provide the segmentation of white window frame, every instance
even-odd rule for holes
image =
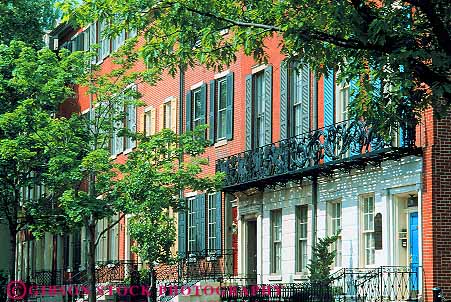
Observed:
[[[336,256],[334,260],[334,265],[333,263],[334,268],[338,268],[342,267],[342,236],[341,232],[342,228],[342,200],[335,200],[328,202],[328,221],[329,219],[328,228],[328,232],[329,236],[334,236],[340,231],[337,241],[333,244],[332,250],[336,251]],[[338,212],[337,210],[338,207]]]
[[[219,248],[216,245],[216,239],[217,241],[216,234],[217,223],[216,216],[217,212],[216,203],[216,193],[210,193],[212,194],[208,194],[208,236],[207,234],[208,242],[208,249],[210,250],[214,250]]]
[[[192,116],[193,128],[194,128],[199,125],[201,125],[200,123],[201,119],[200,114],[197,118],[196,116],[198,112],[196,110],[196,98],[198,95],[200,106],[202,106],[202,101],[201,88],[199,87],[192,91],[192,101],[193,111]]]
[[[271,211],[271,270],[271,274],[281,274],[282,264],[282,209],[276,209]]]
[[[188,225],[187,239],[188,245],[188,250],[189,252],[196,251],[197,249],[197,223],[196,225],[197,218],[197,214],[195,208],[195,203],[196,197],[192,197],[188,199],[188,221],[187,219]]]
[[[308,212],[309,210],[308,205],[301,205],[295,207],[296,225],[296,273],[306,273],[307,269],[308,259]]]
[[[163,107],[163,129],[172,129],[172,125],[174,121],[172,121],[172,98],[170,98],[170,99],[164,102]]]
[[[226,139],[227,133],[226,129],[227,125],[227,120],[226,122],[227,116],[227,96],[228,98],[227,91],[227,77],[222,77],[224,78],[217,79],[216,82],[216,88],[217,86],[216,93],[216,124],[217,122],[216,129],[216,137],[217,135],[216,141],[218,141]],[[225,94],[224,107],[222,108],[220,107],[221,101],[221,96],[222,90],[221,85],[224,84]],[[224,122],[224,128],[220,123],[220,119],[221,115]]]
[[[361,196],[360,206],[361,218],[361,240],[362,244],[361,247],[362,261],[365,267],[370,267],[375,265],[375,256],[374,233],[374,227],[375,205],[375,199],[374,194],[369,194]],[[372,207],[371,209],[366,206],[366,203],[372,200]]]
[[[350,84],[346,82],[342,82],[344,83],[337,84],[335,88],[336,94],[336,104],[335,119],[336,123],[339,123],[345,121],[349,119],[349,114],[348,109],[350,98]]]
[[[150,136],[154,134],[155,134],[156,125],[154,124],[152,124],[152,114],[156,114],[155,108],[151,106],[144,110],[144,116],[143,114],[144,122],[144,129],[145,136]],[[154,118],[153,123],[155,123],[155,119]]]

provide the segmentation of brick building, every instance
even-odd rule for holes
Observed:
[[[278,50],[278,39],[267,40],[269,61],[263,65],[240,53],[235,63],[218,73],[198,67],[179,72],[174,78],[166,74],[156,86],[141,83],[136,86],[146,106],[130,109],[134,118],[129,120],[130,128],[151,135],[166,127],[180,133],[201,124],[209,124],[207,135],[212,144],[204,154],[211,164],[203,173],[227,172],[223,192],[208,194],[200,192],[185,193],[189,211],[177,213],[178,237],[175,249],[182,257],[185,266],[195,272],[182,277],[194,282],[216,279],[234,284],[288,284],[308,281],[308,265],[313,247],[319,238],[342,231],[334,247],[337,253],[332,270],[336,286],[342,288],[346,297],[358,297],[373,301],[382,297],[390,301],[424,299],[431,301],[431,288],[440,286],[451,296],[450,266],[451,261],[448,243],[451,210],[448,200],[449,148],[448,119],[437,121],[429,111],[424,113],[424,118],[415,135],[408,128],[396,129],[389,141],[379,136],[363,120],[352,121],[346,110],[358,79],[349,83],[338,83],[333,74],[316,79],[309,67],[298,62],[287,62]],[[85,230],[61,236],[48,234],[41,240],[23,240],[19,245],[18,277],[24,279],[29,276],[58,276],[62,279],[85,269],[86,261]],[[98,62],[104,71],[113,68],[109,56],[131,33],[126,33],[113,40],[101,38],[102,22],[76,32],[63,24],[50,33],[59,46],[82,51],[97,42],[100,46]],[[97,260],[101,263],[139,263],[139,259],[131,252],[126,219],[106,233],[97,250]],[[85,89],[79,88],[77,100],[62,108],[63,113],[88,113],[92,105]],[[112,154],[117,161],[124,161],[135,145],[124,138],[115,137],[112,141]],[[162,268],[160,282],[174,282]],[[99,222],[99,229],[110,222],[106,220]],[[141,63],[136,68],[142,71],[146,66]]]

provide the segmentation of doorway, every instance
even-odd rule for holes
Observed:
[[[257,220],[248,220],[247,223],[246,246],[247,246],[246,253],[246,259],[247,267],[246,274],[248,279],[251,284],[255,284],[257,280]]]

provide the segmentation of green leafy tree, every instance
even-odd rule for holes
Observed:
[[[314,247],[312,251],[312,257],[309,264],[307,266],[309,270],[310,275],[309,277],[312,284],[321,284],[329,287],[331,281],[330,276],[331,268],[334,262],[336,255],[336,251],[331,248],[336,243],[339,238],[339,234],[335,235],[326,237],[318,239],[318,243]]]
[[[60,12],[54,7],[56,0],[6,0],[0,2],[0,43],[7,44],[14,40],[22,41],[36,49],[39,49],[44,46],[43,36],[45,30],[51,29],[55,25],[55,21],[58,19]]]
[[[333,70],[339,72],[338,81],[355,82],[358,88],[352,92],[356,101],[351,104],[354,114],[369,119],[383,120],[387,129],[409,119],[415,124],[420,111],[432,105],[437,115],[444,115],[451,102],[450,58],[451,53],[449,0],[372,1],[368,0],[333,1],[325,0],[283,1],[261,0],[220,0],[141,0],[131,1],[93,0],[79,4],[71,0],[65,0],[61,6],[67,17],[85,24],[97,19],[106,19],[113,24],[111,31],[116,33],[125,28],[138,28],[144,35],[141,53],[151,67],[150,73],[157,74],[167,69],[174,73],[180,65],[189,66],[199,64],[218,69],[234,61],[239,50],[263,62],[268,55],[265,43],[268,39],[280,37],[280,51],[290,59],[301,60],[309,65],[318,74],[326,74]]]
[[[202,137],[205,130],[205,126],[200,126],[192,132],[188,132],[178,135],[166,129],[150,137],[143,137],[136,151],[130,155],[125,165],[121,166],[122,178],[119,184],[117,193],[124,199],[128,213],[132,214],[128,225],[131,237],[136,243],[135,250],[152,268],[154,263],[166,263],[173,259],[170,249],[174,244],[176,233],[172,211],[185,210],[185,204],[184,199],[179,197],[181,192],[186,190],[197,191],[212,191],[219,188],[223,174],[202,175],[202,168],[209,164],[207,159],[201,156],[206,148],[210,143]]]
[[[49,169],[49,163],[62,152],[71,152],[65,140],[55,142],[58,132],[64,128],[71,130],[70,126],[65,125],[66,119],[54,118],[59,104],[72,94],[68,87],[74,80],[82,69],[83,63],[82,57],[77,54],[69,55],[66,51],[58,55],[47,49],[43,49],[38,51],[22,42],[11,41],[10,45],[0,45],[0,101],[2,105],[0,109],[0,179],[0,209],[1,223],[8,225],[10,246],[9,257],[9,280],[13,279],[15,275],[16,236],[19,230],[35,225],[37,230],[39,224],[58,213],[53,212],[52,207],[41,207],[45,211],[39,211],[33,208],[37,204],[55,205],[57,192],[53,191],[43,192],[34,196],[26,196],[27,188],[33,188],[42,187]],[[57,145],[61,148],[51,148]],[[65,221],[59,221],[61,225]]]

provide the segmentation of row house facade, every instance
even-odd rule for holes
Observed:
[[[445,147],[450,140],[447,120],[436,121],[431,111],[426,111],[420,125],[415,130],[405,127],[395,130],[389,140],[381,138],[363,119],[355,120],[347,112],[358,77],[350,83],[339,83],[334,72],[317,79],[308,65],[297,62],[289,62],[279,53],[277,37],[267,41],[269,57],[267,64],[259,64],[243,54],[238,54],[235,62],[218,73],[199,66],[181,71],[173,77],[165,74],[155,86],[140,82],[135,88],[141,93],[145,106],[127,109],[124,127],[151,135],[165,128],[181,133],[203,124],[210,125],[205,136],[212,142],[205,154],[210,164],[202,173],[226,172],[223,191],[207,194],[203,192],[184,192],[188,210],[176,214],[178,238],[173,250],[180,255],[188,273],[182,276],[163,265],[157,273],[161,282],[214,280],[234,284],[288,284],[308,281],[308,265],[312,257],[312,248],[322,237],[340,234],[333,248],[337,252],[332,269],[337,286],[350,291],[347,284],[353,281],[355,291],[371,289],[370,275],[381,279],[377,286],[392,288],[381,295],[390,300],[432,299],[432,287],[439,286],[451,294],[450,270],[445,270],[451,264],[446,230],[450,225],[451,209],[447,202],[447,176],[450,172]],[[86,238],[84,229],[71,234],[59,235],[48,234],[38,240],[24,236],[18,244],[18,277],[22,279],[44,275],[52,282],[78,274],[86,268]],[[102,37],[105,24],[98,22],[81,31],[62,24],[51,33],[50,47],[86,50],[93,44],[100,44],[98,62],[106,72],[114,67],[108,55],[117,49],[125,39],[136,34],[128,31],[113,40]],[[127,232],[127,216],[121,222],[104,235],[96,251],[100,268],[102,263],[140,266],[140,259],[131,252],[132,243]],[[91,110],[90,99],[83,88],[79,88],[76,101],[68,102],[62,109],[63,114],[74,112],[85,114]],[[123,162],[136,144],[122,137],[113,137],[112,153],[116,161]],[[99,221],[99,232],[113,220]],[[135,68],[142,71],[146,65],[140,62]]]

